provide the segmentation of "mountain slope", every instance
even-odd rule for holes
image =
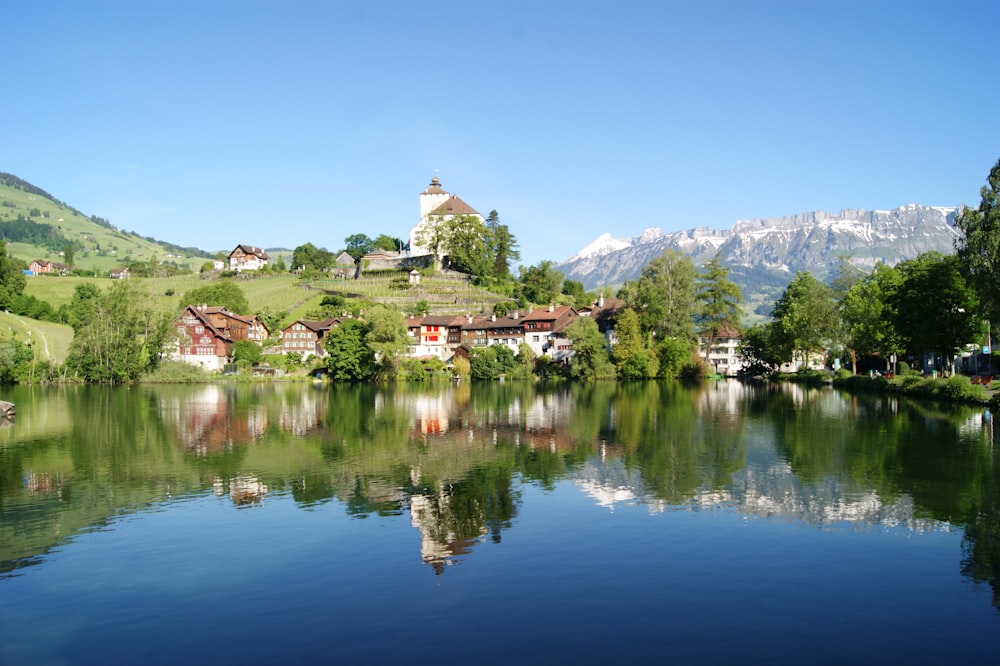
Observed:
[[[119,229],[106,220],[96,216],[88,217],[41,189],[8,173],[0,173],[0,236],[6,240],[9,254],[28,263],[36,259],[68,264],[65,254],[66,246],[73,246],[73,264],[80,268],[102,272],[136,261],[149,261],[155,256],[158,262],[184,265],[196,271],[210,255],[197,248],[184,248]]]
[[[811,212],[779,218],[736,222],[728,231],[699,228],[666,234],[658,229],[648,229],[634,238],[614,238],[606,233],[572,257],[554,267],[567,278],[582,282],[587,289],[620,284],[637,278],[647,263],[672,248],[690,256],[698,267],[718,252],[722,261],[731,271],[731,278],[741,286],[748,301],[759,302],[776,296],[798,271],[807,271],[823,281],[831,276],[843,257],[853,265],[868,271],[879,261],[892,265],[931,250],[952,254],[957,233],[953,224],[957,209],[910,204],[890,211],[845,210],[839,213]]]

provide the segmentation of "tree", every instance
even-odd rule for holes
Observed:
[[[812,355],[824,352],[831,347],[838,335],[840,322],[832,289],[807,272],[798,272],[774,305],[772,316],[781,334],[787,337],[793,351],[801,352],[803,365],[807,365]]]
[[[961,271],[961,259],[953,255],[943,255],[938,252],[927,252],[912,260],[901,262],[897,267],[902,277],[900,286],[889,301],[895,313],[896,325],[906,350],[914,354],[933,352],[940,354],[949,367],[956,352],[965,345],[979,341],[984,335],[984,323],[979,314],[980,303],[976,292],[967,282]]]
[[[0,384],[14,384],[30,378],[34,360],[34,353],[30,345],[17,339],[13,334],[9,337],[0,337]]]
[[[196,288],[184,294],[182,299],[185,304],[197,307],[204,305],[218,307],[223,307],[234,314],[247,314],[250,310],[250,306],[241,288],[232,280],[224,279],[205,286]]]
[[[534,266],[520,268],[520,284],[522,297],[526,302],[541,305],[553,302],[560,289],[563,278],[563,274],[553,268],[553,262],[545,260]]]
[[[706,263],[703,269],[697,276],[696,298],[698,302],[696,313],[696,319],[707,339],[704,358],[708,358],[716,336],[722,331],[728,329],[738,330],[740,326],[740,306],[742,302],[742,296],[739,286],[728,279],[729,269],[722,265],[719,253]]]
[[[380,234],[372,243],[372,249],[380,249],[395,252],[399,252],[404,244],[401,239],[389,236],[385,234]]]
[[[233,343],[230,350],[230,355],[236,363],[252,366],[260,362],[262,357],[262,349],[257,343],[251,340],[240,340]]]
[[[591,317],[577,317],[565,328],[565,334],[570,341],[573,354],[570,364],[570,374],[574,379],[585,380],[615,379],[615,367],[611,362],[607,349],[605,337],[600,331],[596,322]]]
[[[170,323],[170,317],[165,313],[156,311],[150,304],[153,300],[136,280],[122,280],[116,282],[106,291],[81,303],[82,320],[75,332],[66,363],[68,368],[86,382],[115,384],[131,382],[156,368],[161,357]]]
[[[476,215],[457,215],[443,222],[446,228],[443,250],[447,256],[449,267],[468,274],[473,277],[475,281],[480,282],[491,274],[493,266],[487,241],[488,231],[483,221]]]
[[[295,248],[292,255],[292,263],[293,267],[306,270],[313,270],[322,271],[332,267],[335,259],[334,254],[324,248],[319,248],[308,242]],[[367,250],[358,255],[359,257],[369,250]]]
[[[367,313],[368,330],[365,336],[365,342],[368,348],[373,352],[376,363],[375,375],[385,380],[393,376],[399,356],[405,349],[408,343],[408,335],[405,320],[399,312],[382,305],[375,305]]]
[[[637,313],[630,308],[626,308],[617,314],[615,326],[615,341],[611,351],[611,356],[617,371],[617,376],[622,379],[641,379],[655,377],[659,370],[659,362],[656,355],[645,345],[645,337],[641,330]]]
[[[370,328],[358,319],[347,319],[331,330],[327,336],[325,344],[328,354],[326,361],[326,369],[331,378],[338,381],[363,381],[372,377],[376,370],[376,361],[374,353],[364,340]]]
[[[851,357],[852,371],[857,373],[857,355],[883,354],[886,358],[902,351],[899,335],[896,328],[896,314],[891,306],[902,279],[900,272],[895,268],[878,263],[869,275],[857,281],[847,289],[840,301],[839,308],[847,345]]]
[[[345,238],[345,251],[353,258],[356,264],[365,254],[367,254],[374,249],[374,241],[364,233],[356,233]]]
[[[75,262],[75,249],[73,243],[67,243],[64,248],[63,254],[65,262],[68,267],[73,267]]]
[[[510,277],[510,262],[520,260],[520,254],[517,248],[517,243],[516,239],[507,226],[500,223],[499,216],[496,210],[491,210],[485,221],[488,232],[488,244],[493,263],[492,269],[495,278],[502,279]]]
[[[651,332],[659,339],[671,337],[694,339],[694,312],[696,268],[690,258],[672,249],[667,249],[662,256],[651,260],[635,283],[627,283],[620,291],[618,297],[639,314],[640,324],[644,332]]]
[[[76,331],[85,323],[87,315],[90,310],[90,301],[100,296],[101,292],[97,285],[89,282],[75,285],[73,295],[69,304],[60,308],[60,320],[69,325]]]
[[[439,262],[446,251],[448,244],[450,229],[446,222],[445,218],[441,216],[428,216],[426,223],[421,226],[416,235],[416,244],[422,247],[426,247],[433,256],[435,262]]]
[[[969,283],[979,296],[985,316],[992,321],[1000,321],[1000,158],[988,174],[987,184],[980,189],[981,201],[978,209],[965,208],[955,221],[955,226],[962,234],[955,242],[958,256],[961,260],[963,271]]]
[[[742,342],[738,353],[743,363],[744,371],[750,374],[766,374],[777,370],[782,363],[790,359],[793,352],[789,339],[785,336],[777,321],[773,321],[752,326],[743,332]]]
[[[23,272],[25,268],[23,261],[11,257],[8,253],[5,239],[0,238],[0,309],[7,310],[14,298],[22,294],[26,285],[26,279]]]
[[[276,272],[282,273],[286,272],[287,268],[284,256],[283,254],[278,254],[275,261],[274,268]]]

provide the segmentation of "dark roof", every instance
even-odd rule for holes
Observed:
[[[266,252],[261,248],[255,246],[243,244],[239,244],[230,254],[230,256],[238,250],[242,250],[246,255],[252,255],[264,260],[268,260],[269,258]]]
[[[448,194],[440,186],[440,182],[437,176],[434,176],[430,184],[422,193],[425,194]]]

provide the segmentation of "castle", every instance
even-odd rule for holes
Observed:
[[[458,215],[467,215],[474,216],[483,221],[483,216],[468,204],[457,196],[449,193],[441,188],[439,178],[434,175],[429,186],[419,194],[420,218],[417,224],[411,228],[409,235],[410,256],[432,255],[432,250],[420,243],[421,235],[431,224],[450,219]]]

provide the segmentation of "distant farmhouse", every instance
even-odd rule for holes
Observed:
[[[245,270],[260,270],[269,263],[269,256],[263,249],[250,245],[240,244],[228,255],[229,265],[229,269],[237,272]]]
[[[34,260],[29,265],[28,269],[32,275],[45,274],[56,274],[64,276],[68,274],[69,270],[68,266],[62,264],[44,260]]]

